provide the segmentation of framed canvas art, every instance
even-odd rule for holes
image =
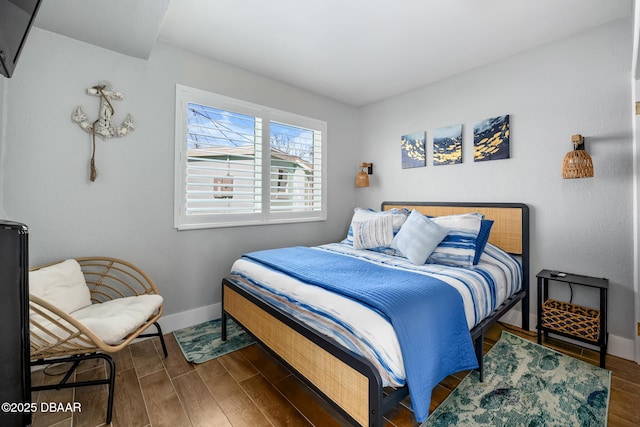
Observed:
[[[433,137],[433,162],[434,166],[439,165],[457,164],[462,163],[462,125],[452,125],[454,126],[445,127],[434,130]]]
[[[482,120],[474,124],[474,162],[502,159],[510,158],[510,128],[509,115],[505,115]]]
[[[401,146],[402,168],[404,169],[409,168],[422,167],[426,166],[426,131],[404,135],[401,138]]]

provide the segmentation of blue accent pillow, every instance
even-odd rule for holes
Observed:
[[[436,217],[431,220],[437,224],[449,230],[448,234],[433,252],[427,261],[428,263],[441,264],[453,266],[471,267],[473,265],[476,253],[478,235],[480,231],[483,216],[478,213],[468,213],[470,214],[452,215]]]
[[[428,218],[417,211],[413,210],[402,227],[394,238],[391,244],[391,248],[396,249],[413,263],[417,265],[423,265],[442,240],[447,236],[448,230],[444,227],[438,225]]]
[[[479,263],[482,254],[487,244],[491,229],[494,223],[494,220],[490,220],[482,219],[480,229],[476,242],[476,248],[474,260],[473,264],[476,265]]]

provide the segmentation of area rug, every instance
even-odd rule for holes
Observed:
[[[607,422],[611,375],[610,371],[562,354],[507,332],[503,331],[501,338],[484,357],[484,381],[480,383],[478,372],[473,370],[437,409],[432,413],[421,427],[464,426],[606,426]]]
[[[186,328],[174,331],[173,333],[187,361],[199,364],[253,344],[255,340],[233,321],[229,318],[227,325],[227,341],[221,341],[221,319],[216,319]]]

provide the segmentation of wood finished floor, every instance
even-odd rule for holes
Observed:
[[[340,415],[289,372],[257,344],[200,365],[196,365],[186,362],[172,334],[166,334],[165,338],[169,353],[168,359],[163,357],[158,339],[137,342],[115,355],[117,370],[112,427],[232,426],[320,426],[324,427],[349,425]],[[57,403],[80,402],[82,412],[37,412],[33,419],[33,426],[72,426],[95,427],[105,425],[107,386],[93,386],[73,389],[34,392],[32,402],[52,402]],[[640,364],[612,356],[607,356],[607,368],[612,371],[612,380],[608,426],[612,427],[640,426]],[[417,426],[406,399],[385,415],[385,427]],[[556,340],[550,340],[547,344],[559,351],[597,365],[598,353]],[[431,407],[432,411],[441,403],[465,376],[465,372],[447,378],[434,389]],[[104,364],[100,362],[86,362],[78,369],[77,380],[87,380],[106,376]],[[503,328],[535,342],[535,334],[498,324],[490,331],[485,340],[485,352],[497,341]],[[52,383],[56,380],[55,367],[51,367],[47,376],[41,370],[33,374],[32,384]]]

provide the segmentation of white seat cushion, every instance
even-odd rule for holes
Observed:
[[[52,304],[67,313],[70,313],[91,305],[90,292],[80,266],[75,259],[69,259],[64,261],[29,273],[29,292],[34,295],[39,297]]]
[[[116,344],[123,340],[124,338],[139,327],[161,306],[163,299],[161,295],[141,295],[112,300],[102,303],[93,304],[71,313],[74,318],[87,327],[107,344]]]

